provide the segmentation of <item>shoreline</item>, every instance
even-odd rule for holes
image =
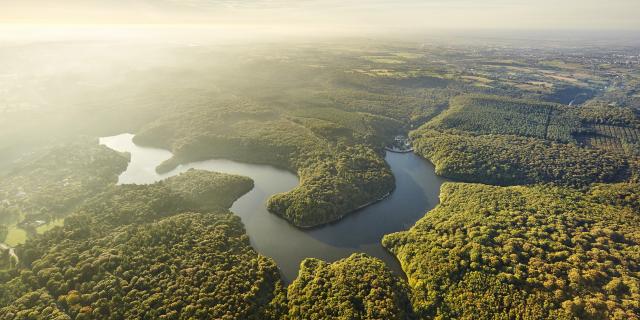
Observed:
[[[351,214],[353,214],[368,207],[378,203],[385,200],[391,196],[395,189],[395,185],[392,190],[387,193],[379,198],[363,204],[356,208],[345,213],[337,218],[322,224],[310,226],[295,225],[286,219],[289,223],[291,225],[295,227],[304,231],[312,230],[314,229],[318,229],[331,224],[339,223],[342,219]],[[270,211],[273,214],[278,215]]]
[[[234,208],[236,203],[243,200],[251,191],[235,200],[229,211],[233,214],[240,217],[245,225],[246,234],[251,238],[252,248],[262,254],[275,260],[281,277],[286,284],[294,280],[299,269],[299,263],[306,258],[313,256],[326,261],[332,261],[336,257],[342,257],[341,249],[331,249],[325,250],[323,245],[316,244],[318,240],[324,242],[331,243],[331,238],[324,238],[335,232],[349,233],[349,229],[339,227],[344,220],[364,222],[360,219],[350,220],[348,216],[368,213],[372,206],[385,200],[394,201],[392,195],[398,190],[396,178],[395,184],[371,197],[352,207],[331,219],[320,224],[306,223],[298,226],[287,219],[261,206],[259,211],[265,211],[265,216],[273,216],[265,218],[259,217],[253,218],[254,212],[247,213],[246,208]],[[348,251],[366,253],[383,261],[393,272],[397,276],[402,279],[408,278],[400,260],[377,240],[372,243],[374,248],[359,247],[358,239],[345,239]],[[265,236],[262,230],[266,227],[280,232],[284,235],[291,235],[292,239],[300,239],[302,245],[307,246],[315,253],[311,255],[307,253],[300,254],[297,248],[291,253],[282,254],[273,249],[273,244],[262,245],[261,239],[274,239],[273,235]],[[412,156],[413,149],[400,149],[387,147],[383,149],[390,155],[395,155],[390,159],[399,159]],[[276,166],[251,162],[247,162],[242,164],[270,167],[269,170],[286,171],[287,174],[293,174],[297,186],[300,182],[298,176],[289,170],[283,170]],[[213,167],[205,166],[199,169],[212,171],[223,172]],[[390,233],[406,231],[406,226],[395,228]],[[151,146],[139,148],[143,151],[147,149],[163,149]],[[199,161],[180,164],[185,168]],[[379,217],[385,210],[373,209]],[[281,241],[282,235],[277,235],[275,241]],[[250,172],[241,174],[250,177],[254,176]],[[151,175],[160,176],[156,171],[152,170]],[[225,158],[221,159],[233,162],[242,162]],[[200,161],[205,162],[209,160],[222,160],[214,158]],[[293,261],[298,256],[302,257],[300,261]],[[256,225],[256,222],[264,223],[264,226]],[[178,158],[182,162],[186,162],[184,158]],[[125,140],[132,137],[119,137]],[[279,220],[271,224],[272,219]],[[342,235],[336,235],[338,241]],[[162,175],[163,178],[172,173]],[[354,248],[351,242],[356,243]],[[255,186],[250,190],[256,190]],[[381,238],[387,234],[381,234]],[[393,172],[395,178],[397,173]],[[104,144],[109,148],[109,144]],[[285,241],[290,241],[288,237]],[[255,243],[260,243],[257,247]],[[254,179],[254,183],[258,181]]]
[[[387,147],[385,147],[385,150],[390,152],[397,153],[409,153],[414,152],[414,149],[412,148],[405,150],[400,150],[394,149]]]

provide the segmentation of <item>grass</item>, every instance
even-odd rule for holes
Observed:
[[[40,226],[36,228],[36,232],[39,234],[42,234],[56,227],[63,226],[64,224],[64,219],[54,219],[48,223]]]
[[[5,243],[12,247],[23,243],[27,241],[28,236],[26,231],[20,228],[19,228],[15,225],[9,227],[7,236],[5,240]]]

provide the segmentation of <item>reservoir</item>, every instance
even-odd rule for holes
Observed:
[[[408,229],[428,211],[437,205],[440,187],[446,180],[436,175],[432,164],[412,153],[395,153],[387,152],[385,159],[390,166],[396,180],[396,189],[388,198],[349,215],[337,222],[314,229],[306,230],[299,229],[291,225],[285,220],[269,212],[266,208],[266,201],[271,195],[293,189],[298,183],[298,178],[293,173],[269,166],[242,163],[221,159],[215,159],[184,164],[167,173],[161,174],[156,173],[155,169],[158,165],[172,156],[171,152],[161,149],[137,146],[132,142],[133,134],[120,135],[101,138],[100,143],[114,150],[131,153],[131,160],[126,171],[120,175],[118,184],[149,184],[184,172],[192,168],[246,176],[254,180],[255,187],[235,202],[230,210],[241,217],[252,245],[260,254],[273,258],[281,270],[285,282],[290,283],[297,275],[300,262],[305,258],[312,257],[331,262],[350,256],[352,253],[363,252],[381,259],[398,275],[403,275],[401,268],[395,258],[382,247],[381,240],[383,235]]]

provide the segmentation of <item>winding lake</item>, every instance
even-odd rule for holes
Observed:
[[[285,220],[267,211],[266,200],[273,194],[290,190],[298,184],[298,178],[292,173],[269,166],[248,164],[227,160],[217,159],[194,162],[182,165],[165,174],[157,174],[154,169],[161,163],[173,155],[167,150],[137,146],[132,142],[133,134],[123,134],[115,136],[101,138],[100,143],[112,149],[131,153],[131,161],[126,171],[119,176],[119,184],[149,184],[178,174],[192,168],[247,176],[254,179],[255,188],[240,198],[233,204],[231,211],[241,217],[251,241],[252,246],[259,252],[274,259],[281,270],[285,282],[290,283],[297,275],[300,263],[304,258],[313,257],[328,261],[335,261],[357,252],[363,252],[381,259],[397,274],[404,275],[396,259],[381,246],[381,239],[386,234],[408,229],[429,210],[437,205],[440,186],[446,180],[435,175],[433,165],[412,153],[387,153],[385,158],[391,168],[396,179],[396,189],[387,199],[356,212],[335,223],[311,230],[302,230],[294,227]]]

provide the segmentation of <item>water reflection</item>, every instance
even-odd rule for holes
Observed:
[[[386,158],[396,178],[396,189],[389,198],[352,214],[337,222],[326,226],[310,230],[302,230],[294,227],[284,220],[266,210],[266,200],[273,194],[290,190],[298,184],[297,176],[289,172],[269,166],[248,164],[218,159],[194,162],[180,166],[166,174],[156,174],[155,167],[165,160],[171,157],[171,153],[165,150],[137,146],[132,142],[133,134],[123,134],[116,136],[101,138],[100,143],[118,151],[131,153],[131,162],[128,168],[119,178],[119,183],[124,184],[130,183],[147,184],[173,176],[192,168],[247,176],[253,178],[255,185],[254,189],[236,201],[230,210],[240,216],[250,237],[252,246],[260,253],[273,258],[280,268],[286,282],[292,281],[297,275],[299,263],[305,258],[314,257],[329,261],[334,261],[348,256],[356,252],[363,252],[384,260],[395,273],[402,274],[399,264],[380,244],[382,237],[386,234],[407,229],[438,203],[438,197],[440,186],[445,180],[435,175],[433,165],[411,153],[407,154],[387,153]]]

